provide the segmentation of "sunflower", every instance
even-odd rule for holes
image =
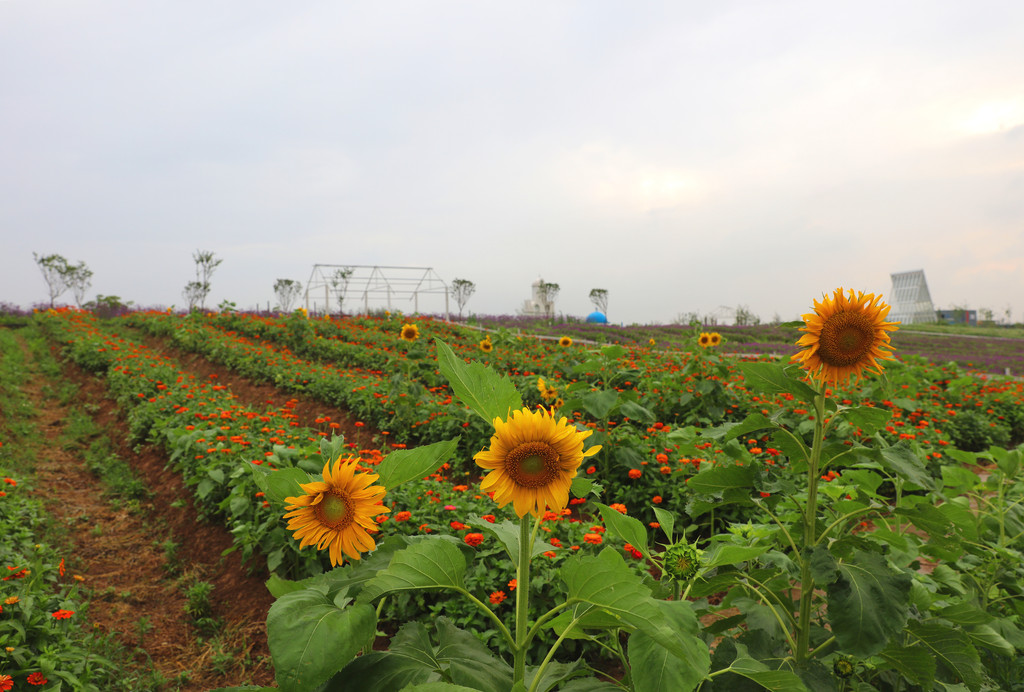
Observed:
[[[699,334],[698,342],[701,347],[706,348],[711,345],[711,334],[704,332]]]
[[[562,336],[558,342],[560,346],[564,347],[568,347],[572,345],[573,341],[570,337],[566,336]]]
[[[405,323],[402,327],[400,334],[401,339],[406,341],[413,342],[419,337],[419,330],[417,325],[409,323]]]
[[[598,444],[584,451],[583,440],[591,434],[591,430],[579,431],[563,417],[556,422],[548,411],[524,408],[513,412],[506,420],[494,418],[495,433],[491,438],[490,448],[475,455],[474,459],[478,466],[489,471],[481,483],[483,491],[493,491],[493,498],[501,508],[512,501],[516,515],[522,517],[529,512],[538,517],[546,508],[556,511],[566,508],[571,482],[584,458],[594,454],[602,448]]]
[[[709,346],[716,347],[720,345],[722,341],[722,335],[716,332],[713,332],[708,335],[710,340]]]
[[[557,389],[549,386],[543,377],[538,377],[537,386],[542,398],[547,401],[557,397],[558,393]]]
[[[332,466],[329,460],[323,468],[323,480],[300,485],[305,495],[285,498],[288,522],[287,529],[294,532],[294,538],[301,540],[300,548],[315,544],[318,551],[329,546],[330,560],[334,567],[342,562],[342,551],[353,560],[360,560],[360,553],[374,550],[377,544],[369,534],[377,531],[376,517],[391,510],[380,504],[386,488],[370,485],[380,477],[375,474],[356,472],[358,457],[338,458]]]
[[[490,353],[493,349],[493,344],[488,337],[478,343],[478,347],[482,352],[486,353]]]
[[[800,331],[806,332],[796,343],[804,349],[791,357],[792,361],[798,361],[811,377],[831,384],[844,383],[853,376],[859,380],[866,368],[881,373],[882,369],[877,360],[893,359],[888,332],[896,330],[899,323],[885,321],[891,307],[881,301],[881,295],[847,292],[841,287],[835,290],[831,298],[825,295],[822,301],[814,301],[815,312],[802,315],[806,325]]]

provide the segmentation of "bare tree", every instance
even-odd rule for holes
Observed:
[[[546,282],[542,280],[539,285],[538,289],[538,293],[543,302],[546,315],[550,317],[554,316],[554,303],[560,290],[559,284]]]
[[[183,290],[182,294],[188,306],[190,312],[196,308],[209,292],[208,284],[204,285],[201,281],[189,281]]]
[[[607,316],[608,293],[607,289],[595,288],[589,292],[589,297],[599,311]]]
[[[196,279],[187,283],[182,295],[188,301],[191,311],[198,304],[200,308],[205,307],[205,300],[210,290],[210,278],[217,267],[221,264],[222,260],[215,258],[215,254],[211,251],[203,251],[197,250],[192,254],[196,267]]]
[[[355,270],[351,267],[337,268],[329,279],[330,284],[334,291],[337,299],[339,311],[339,315],[343,315],[343,304],[350,279]]]
[[[277,279],[274,285],[274,290],[279,302],[280,309],[286,313],[290,312],[292,306],[297,299],[302,290],[302,284],[296,280],[288,279]]]
[[[735,310],[735,324],[738,326],[744,326],[759,325],[761,321],[760,317],[752,312],[747,305],[738,305]]]
[[[86,293],[91,286],[91,280],[93,273],[83,262],[79,262],[77,265],[68,267],[66,282],[71,289],[77,305],[81,307],[83,303]]]
[[[473,281],[459,278],[455,278],[452,283],[449,290],[459,309],[459,317],[462,318],[463,308],[475,291],[476,287]]]
[[[33,252],[33,257],[42,272],[48,287],[51,309],[54,305],[56,299],[68,289],[67,277],[70,266],[66,259],[58,254],[52,254],[40,257],[37,253]]]

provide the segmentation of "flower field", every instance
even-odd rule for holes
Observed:
[[[518,690],[1011,690],[1024,685],[1023,510],[1024,383],[1015,378],[984,376],[956,363],[976,362],[986,371],[1021,370],[1020,340],[952,354],[940,335],[917,341],[893,331],[897,360],[878,361],[884,372],[859,379],[808,380],[798,365],[756,354],[796,354],[799,331],[778,326],[779,341],[759,340],[722,328],[720,346],[694,330],[559,325],[539,339],[513,324],[458,325],[423,317],[393,315],[311,320],[300,311],[288,316],[143,312],[108,321],[77,311],[50,311],[35,318],[65,358],[99,377],[125,414],[132,443],[156,443],[192,493],[196,515],[223,526],[251,572],[269,575],[268,587],[277,599],[267,618],[268,642],[282,690],[359,689]],[[181,364],[188,353],[298,399],[345,411],[377,443],[366,447],[334,436],[345,429],[328,416],[300,422],[290,407],[239,401],[230,388]],[[873,330],[880,317],[857,305],[847,310]]]

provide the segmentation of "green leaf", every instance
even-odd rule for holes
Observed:
[[[467,520],[471,526],[491,534],[501,542],[513,564],[518,561],[519,541],[520,530],[518,525],[506,519],[499,523],[491,523],[478,515],[470,516]],[[553,546],[538,538],[535,540],[531,555],[533,557],[549,550],[554,550]]]
[[[768,551],[771,546],[746,546],[723,543],[713,545],[701,559],[702,569],[710,569],[716,567],[735,564],[748,561]]]
[[[547,621],[545,625],[561,637],[572,639],[580,639],[593,640],[595,635],[587,630],[633,629],[626,626],[620,618],[610,613],[597,609],[592,609],[579,616],[570,611],[564,611],[557,616]]]
[[[367,603],[380,596],[391,592],[433,588],[462,588],[466,563],[465,558],[459,548],[449,541],[438,538],[417,542],[405,549],[395,553],[389,566],[367,582],[360,593],[358,599],[360,603]]]
[[[275,470],[268,474],[253,470],[254,478],[263,480],[263,483],[257,482],[263,488],[268,500],[281,504],[285,504],[285,497],[297,497],[305,494],[300,485],[312,482],[309,474],[299,468],[285,468],[283,469]]]
[[[687,655],[680,659],[641,630],[631,634],[628,644],[629,663],[635,692],[660,692],[668,690],[675,692],[689,692],[697,687],[705,677],[710,667],[710,654],[706,643],[698,637],[699,627],[695,614],[686,601],[658,601],[657,605],[668,619],[672,628],[677,634],[680,646],[687,651]]]
[[[973,692],[977,692],[981,686],[983,671],[978,654],[965,632],[939,623],[931,622],[926,623],[912,622],[908,626],[908,631],[917,640],[917,644],[926,650],[936,661],[949,678],[962,682]]]
[[[594,503],[599,509],[603,520],[607,528],[615,535],[642,552],[645,556],[650,557],[650,552],[648,546],[647,530],[643,523],[636,519],[623,514],[616,510],[601,503]]]
[[[438,681],[419,684],[412,684],[403,688],[398,692],[480,692],[474,688],[454,684],[446,682]]]
[[[861,429],[864,434],[868,436],[872,435],[887,424],[893,413],[888,409],[865,406],[859,406],[844,410],[841,415],[851,424]]]
[[[774,363],[752,362],[741,362],[736,364],[738,369],[743,373],[747,386],[756,391],[775,394],[780,393],[789,393],[807,403],[812,403],[817,393],[803,381],[790,375],[784,366]],[[800,368],[790,366],[790,370],[794,372],[803,372]]]
[[[550,662],[545,666],[535,689],[536,692],[549,692],[565,681],[578,676],[586,670],[581,660],[566,663]],[[540,667],[536,666],[528,666],[525,671],[525,682],[528,689],[532,688],[535,677]]]
[[[598,420],[606,420],[618,401],[618,393],[614,390],[602,390],[594,392],[588,392],[580,397],[583,408],[594,418]]]
[[[908,617],[911,575],[893,572],[879,554],[855,550],[848,562],[838,563],[839,578],[827,588],[828,618],[841,650],[857,657],[868,657],[884,649],[890,639],[901,630]]]
[[[627,417],[645,424],[650,424],[656,422],[657,418],[649,409],[635,402],[629,401],[625,401],[620,404],[619,411],[620,415]]]
[[[433,669],[425,666],[421,662],[390,651],[381,652],[374,651],[355,658],[330,680],[322,692],[346,692],[352,689],[353,681],[357,681],[360,692],[392,692],[403,689],[406,685],[424,683],[437,676]]]
[[[642,631],[678,656],[685,657],[686,651],[679,643],[665,615],[659,609],[649,590],[639,582],[618,551],[606,547],[597,557],[585,555],[566,561],[559,573],[568,587],[570,600],[578,601],[571,610],[575,617],[582,616],[592,608],[600,608],[619,618],[624,622]]]
[[[376,468],[380,477],[379,482],[389,491],[406,481],[421,479],[436,471],[456,451],[460,436],[456,438],[414,448],[392,451]]]
[[[321,591],[312,588],[283,595],[271,606],[267,619],[268,641],[276,673],[276,681],[284,692],[302,692],[315,688],[347,664],[364,645],[373,638],[376,627],[376,612],[369,605],[356,605],[341,609],[334,606]]]
[[[747,678],[755,682],[771,692],[810,692],[804,683],[795,673],[779,670],[772,670],[760,662],[750,658],[738,658],[733,661],[728,670],[734,673]]]
[[[904,439],[895,445],[871,450],[872,457],[881,465],[895,475],[922,488],[933,490],[936,484],[920,458],[908,445]]]
[[[1015,648],[990,626],[986,625],[977,625],[966,630],[967,634],[976,645],[984,648],[994,653],[1010,658],[1014,658],[1015,654]]]
[[[818,586],[824,586],[832,583],[839,577],[838,564],[835,558],[826,546],[819,545],[812,548],[810,553],[809,560],[811,572],[814,582]]]
[[[726,491],[732,489],[752,489],[755,472],[754,466],[744,466],[733,465],[729,466],[716,466],[691,477],[687,485],[690,491],[720,497]]]
[[[448,380],[455,396],[474,412],[481,416],[488,424],[492,424],[495,418],[507,419],[512,412],[523,408],[522,397],[510,379],[506,376],[499,375],[492,369],[478,362],[467,364],[453,353],[449,346],[442,339],[435,338],[439,369]]]
[[[512,685],[513,671],[509,665],[493,655],[489,649],[473,634],[455,627],[448,618],[440,617],[437,621],[438,645],[436,656],[447,671],[449,679],[455,684],[463,685],[482,692],[506,692]]]
[[[907,647],[897,646],[890,646],[877,654],[892,666],[891,667],[913,683],[920,686],[924,689],[930,689],[934,680],[936,668],[935,660],[925,648],[918,646]]]
[[[651,506],[654,512],[662,530],[666,536],[669,543],[673,542],[674,525],[676,516],[666,510],[656,506]]]
[[[726,424],[721,427],[722,433],[721,437],[723,442],[735,439],[740,436],[770,428],[777,428],[778,426],[774,421],[760,413],[751,413],[741,422],[733,424]],[[718,437],[714,433],[719,429],[715,429],[704,434],[704,437]]]
[[[346,451],[344,445],[345,439],[343,435],[333,434],[330,440],[321,437],[319,444],[322,464],[330,462],[344,455]]]

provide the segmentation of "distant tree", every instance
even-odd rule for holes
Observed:
[[[105,296],[99,293],[95,300],[85,303],[84,307],[92,312],[98,317],[107,318],[116,316],[124,312],[133,304],[132,301],[123,302],[119,296]]]
[[[760,317],[752,312],[747,305],[738,305],[735,310],[735,324],[738,326],[744,326],[759,325],[761,321]]]
[[[190,312],[196,309],[205,298],[209,291],[209,285],[196,280],[187,282],[182,294],[188,306]]]
[[[589,297],[599,311],[606,315],[607,314],[608,290],[594,287],[589,293]]]
[[[1003,312],[1006,324],[1012,324],[1012,309],[1011,305],[1007,304],[1007,305]]]
[[[555,283],[545,282],[542,280],[539,285],[538,292],[541,299],[544,305],[546,316],[553,317],[554,313],[554,304],[560,289],[559,284]]]
[[[994,318],[994,311],[990,308],[984,307],[979,309],[983,321],[988,323],[992,323]]]
[[[290,279],[277,279],[274,285],[274,290],[281,310],[286,313],[290,312],[292,306],[297,299],[302,290],[302,286],[300,282]]]
[[[68,266],[66,282],[71,289],[77,305],[82,308],[82,306],[86,293],[91,286],[91,280],[93,273],[83,262],[79,262],[76,266]]]
[[[350,267],[337,268],[330,278],[329,282],[334,291],[337,300],[339,311],[339,315],[343,315],[343,305],[350,279],[355,270]]]
[[[33,251],[33,257],[40,269],[47,284],[51,308],[55,305],[55,300],[67,290],[70,265],[64,257],[58,254],[40,256]]]
[[[210,291],[210,278],[217,267],[221,264],[222,260],[215,258],[215,254],[211,251],[203,251],[197,250],[192,254],[196,267],[196,279],[187,283],[182,295],[189,304],[190,310],[194,309],[197,305],[201,308],[205,307],[205,300]]]
[[[451,295],[456,302],[459,310],[459,316],[461,320],[463,312],[463,308],[475,291],[476,287],[473,281],[457,278],[453,280],[449,290]]]

